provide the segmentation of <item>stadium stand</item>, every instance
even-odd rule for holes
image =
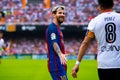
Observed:
[[[3,10],[6,15],[5,20],[7,22],[17,23],[24,22],[32,23],[35,22],[51,22],[52,16],[51,18],[51,13],[50,11],[52,7],[56,5],[63,4],[66,6],[66,22],[69,23],[71,22],[72,23],[78,22],[83,23],[87,23],[89,22],[91,18],[95,17],[99,12],[97,9],[97,1],[95,0],[50,0],[52,1],[48,4],[51,4],[50,8],[46,7],[45,2],[44,0],[41,1],[40,3],[34,4],[31,2],[30,1],[32,0],[27,0],[31,3],[26,4],[24,8],[23,9],[23,5],[24,5],[22,1],[26,1],[24,0],[1,0],[0,3],[0,10]],[[119,12],[120,8],[119,5],[120,7],[120,0],[115,0],[115,4],[114,9],[115,10]]]
[[[99,13],[97,9],[97,1],[95,0],[51,0],[50,4],[50,8],[48,5],[46,8],[45,0],[43,0],[39,3],[35,4],[37,3],[28,2],[26,5],[22,2],[26,0],[1,0],[0,3],[0,10],[2,11],[2,15],[4,12],[4,22],[3,24],[13,23],[16,24],[27,24],[25,23],[32,24],[40,24],[41,22],[46,23],[47,21],[47,23],[51,22],[52,19],[51,14],[51,8],[56,5],[63,4],[66,6],[66,19],[65,23],[72,24],[86,24],[94,17]],[[6,38],[5,36],[8,45],[10,46],[9,49],[6,50],[5,54],[14,54],[18,53],[31,54],[45,54],[47,53],[45,44],[45,40],[41,38],[40,40],[39,37],[35,38],[28,39],[28,37],[22,37],[20,40],[18,36],[17,38],[19,39],[11,38],[12,37]],[[65,38],[65,44],[66,52],[70,54],[77,54],[78,49],[82,40],[82,39],[80,36],[78,39],[72,38],[69,39]],[[85,53],[89,54],[93,54],[97,52],[96,45],[97,45],[96,41],[93,41],[90,46],[87,52]],[[114,0],[115,2],[114,10],[118,12],[120,12],[120,0]],[[1,20],[1,15],[0,18]]]
[[[22,38],[18,39],[20,38],[14,39],[16,38],[12,39],[7,39],[7,43],[9,47],[8,51],[5,52],[6,55],[15,54],[20,54],[18,53],[23,54],[46,54],[47,52],[46,47],[47,49],[46,45],[45,40],[37,38],[32,38],[32,37],[30,38]],[[66,39],[64,43],[65,43],[65,47],[66,53],[73,55],[77,54],[78,52],[79,47],[81,43],[82,39],[76,39],[72,38],[74,39]],[[88,51],[85,53],[89,54],[93,54],[97,52],[96,42],[94,39],[93,41],[90,45]]]

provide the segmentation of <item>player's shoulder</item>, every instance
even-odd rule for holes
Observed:
[[[97,20],[103,17],[103,14],[101,14],[97,15],[97,16],[93,18],[93,20]]]
[[[57,26],[53,23],[51,23],[50,25],[49,23],[48,30],[55,30],[57,28],[54,26]]]
[[[102,14],[100,14],[98,15],[93,18],[92,18],[90,22],[96,22],[100,17],[101,19]]]
[[[114,17],[120,18],[120,13],[118,13],[114,11],[115,12],[111,12],[111,15],[116,16]]]
[[[111,13],[113,14],[117,14],[115,15],[120,16],[120,13],[118,13],[114,11],[114,12]]]
[[[98,15],[91,20],[90,23],[95,23],[99,21],[100,20],[101,20],[105,17],[106,17],[108,13],[102,13]],[[111,14],[114,15],[112,14],[116,14],[112,12]]]
[[[53,23],[53,22],[49,24],[49,27],[55,27],[56,26],[55,23]]]
[[[103,18],[107,16],[111,16],[120,17],[120,14],[114,11],[112,12],[107,12],[99,14],[96,18]]]
[[[119,18],[120,18],[120,13],[115,13],[116,17]]]
[[[48,33],[57,33],[57,28],[55,24],[53,23],[49,24],[49,25],[46,31]]]

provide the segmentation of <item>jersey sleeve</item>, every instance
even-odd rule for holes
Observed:
[[[51,38],[49,38],[51,42],[51,44],[54,44],[52,43],[57,42],[57,33],[56,29],[49,29],[49,37]]]
[[[95,20],[93,18],[88,25],[88,30],[92,32],[94,32],[95,24]]]
[[[95,37],[94,33],[88,30],[86,34],[88,37],[93,38]]]
[[[93,18],[88,25],[88,30],[87,34],[90,38],[94,38],[95,37],[94,32],[95,24],[94,20],[95,21]]]

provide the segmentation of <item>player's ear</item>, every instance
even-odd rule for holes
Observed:
[[[56,14],[54,13],[52,13],[53,18],[56,17]]]
[[[102,12],[104,11],[104,8],[103,7],[99,5],[98,8],[99,11]]]
[[[100,6],[97,7],[98,11],[101,11]]]

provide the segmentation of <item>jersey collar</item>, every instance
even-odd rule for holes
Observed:
[[[103,13],[108,12],[112,12],[114,10],[110,9],[107,9],[109,10],[104,10]]]
[[[54,25],[58,28],[60,27],[53,22]]]

